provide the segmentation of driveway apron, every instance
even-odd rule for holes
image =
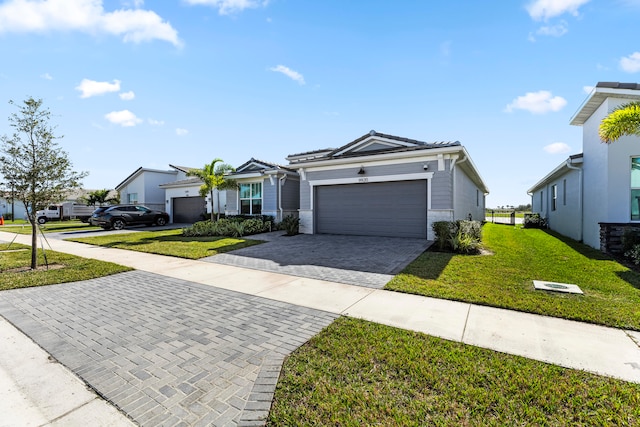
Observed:
[[[317,234],[313,235],[301,234],[293,236],[284,236],[282,232],[248,236],[249,239],[266,240],[266,243],[237,250],[230,253],[220,254],[201,259],[204,261],[272,272],[372,288],[380,289],[407,265],[428,248],[433,242],[422,239],[418,239],[360,236],[325,235]]]
[[[332,322],[338,315],[140,271],[133,271],[81,282],[0,292],[0,314],[21,330],[104,397],[141,425],[262,425],[268,413],[284,357]]]

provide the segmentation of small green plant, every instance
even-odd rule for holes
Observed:
[[[454,222],[444,221],[434,222],[432,226],[435,236],[435,244],[439,251],[450,251],[463,254],[476,254],[479,252],[482,238],[482,223],[478,221],[464,220],[452,221]]]
[[[285,216],[280,224],[280,228],[286,231],[286,236],[291,236],[295,235],[299,233],[299,227],[300,219],[291,215],[287,215],[289,216]]]
[[[524,219],[523,226],[525,228],[535,228],[544,229],[548,228],[547,219],[542,217],[539,213],[534,213],[532,214],[526,214]]]
[[[183,236],[188,237],[223,236],[238,237],[246,235],[256,234],[271,231],[272,223],[268,216],[249,217],[247,218],[238,216],[236,217],[230,217],[222,218],[216,221],[209,220],[197,222],[191,226],[183,229]]]

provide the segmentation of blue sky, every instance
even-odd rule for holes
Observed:
[[[0,135],[12,132],[6,119],[16,109],[7,102],[41,97],[51,111],[61,147],[68,152],[75,169],[89,172],[84,188],[112,188],[138,167],[169,169],[169,164],[199,167],[217,157],[237,167],[252,157],[285,165],[287,154],[343,145],[372,130],[425,141],[460,141],[467,149],[492,193],[487,198],[487,207],[531,202],[525,191],[568,156],[581,151],[582,130],[568,123],[597,81],[640,82],[640,38],[636,37],[640,16],[640,0],[429,1],[205,0],[128,1],[72,0],[0,0]]]

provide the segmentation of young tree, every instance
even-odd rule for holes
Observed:
[[[227,178],[226,174],[235,170],[231,165],[223,163],[216,166],[216,163],[224,162],[222,159],[216,158],[209,164],[205,164],[202,169],[193,169],[188,172],[186,176],[194,176],[199,178],[203,183],[200,188],[200,196],[205,197],[210,196],[211,206],[212,204],[211,215],[211,222],[214,219],[213,198],[214,189],[218,189],[218,208],[216,214],[216,218],[219,219],[219,209],[220,205],[219,194],[220,190],[231,189],[235,188],[236,184],[235,181]]]
[[[621,137],[627,135],[636,135],[640,136],[640,102],[637,101],[624,104],[616,108],[606,117],[601,121],[599,128],[599,135],[601,140],[606,143],[611,143],[616,141]]]
[[[43,107],[43,100],[30,97],[17,107],[19,112],[10,114],[8,121],[14,132],[10,138],[5,135],[0,138],[0,174],[4,177],[4,181],[13,183],[15,198],[24,204],[32,229],[31,269],[37,269],[37,230],[36,211],[49,204],[62,201],[66,192],[80,186],[80,180],[88,174],[84,172],[74,172],[67,153],[60,148],[54,139],[62,138],[54,136],[53,129],[49,124],[50,118],[50,111]]]

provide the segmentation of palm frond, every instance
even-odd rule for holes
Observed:
[[[599,128],[599,136],[602,141],[609,144],[616,141],[623,136],[632,135],[640,135],[640,102],[631,102],[622,105],[616,108],[606,117],[601,121]]]

